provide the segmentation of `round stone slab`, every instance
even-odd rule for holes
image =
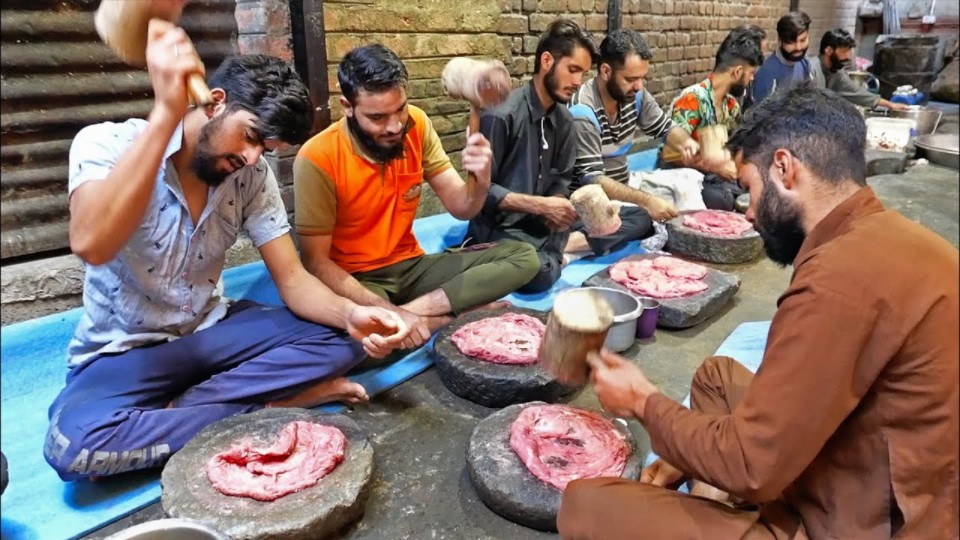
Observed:
[[[677,298],[658,299],[660,306],[657,325],[664,328],[679,329],[695,326],[717,313],[737,292],[741,283],[739,277],[733,274],[719,271],[708,267],[704,281],[710,286],[707,290],[692,296]],[[584,281],[583,286],[608,287],[627,292],[638,298],[642,297],[617,282],[609,278],[609,267],[600,271]],[[623,261],[632,261],[658,257],[663,255],[647,253],[624,258]]]
[[[451,340],[451,335],[467,323],[508,313],[517,313],[529,315],[546,323],[548,313],[529,309],[513,307],[493,310],[482,310],[465,313],[445,327],[438,333],[431,351],[440,379],[449,390],[460,397],[488,407],[498,407],[535,400],[553,402],[575,393],[580,388],[562,384],[537,363],[525,365],[509,365],[492,363],[464,355]]]
[[[354,421],[342,415],[331,415],[305,409],[277,408],[261,410],[247,415],[237,415],[212,424],[204,429],[169,460],[162,473],[162,506],[167,516],[196,520],[226,534],[235,540],[260,539],[287,540],[327,538],[363,515],[373,468],[373,449],[366,436]],[[214,489],[206,475],[206,465],[211,458],[245,437],[252,437],[268,444],[276,439],[285,424],[299,420],[338,427],[344,433],[347,443],[344,460],[331,472],[314,486],[270,502],[263,502],[244,497],[227,496]]]
[[[748,262],[756,258],[761,254],[763,247],[763,242],[759,234],[753,228],[738,237],[730,238],[716,236],[686,227],[682,223],[684,215],[693,212],[681,212],[681,215],[667,222],[668,237],[665,250],[671,253],[688,259],[725,264],[736,264]],[[736,212],[724,212],[729,214],[739,216]]]
[[[556,531],[556,519],[562,496],[560,491],[536,478],[525,466],[510,446],[510,427],[524,408],[546,404],[540,401],[514,405],[495,412],[478,423],[471,435],[467,451],[467,466],[470,477],[481,501],[497,514],[513,522],[539,530]],[[642,459],[635,439],[622,423],[613,420],[613,425],[626,437],[631,449],[622,478],[637,479],[642,467]]]

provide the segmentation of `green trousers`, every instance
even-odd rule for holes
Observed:
[[[375,270],[353,274],[358,281],[371,291],[397,305],[402,305],[437,289],[442,289],[450,302],[453,314],[458,315],[465,310],[497,300],[525,285],[540,271],[540,262],[536,250],[529,244],[513,241],[504,241],[483,249],[451,249],[439,254],[426,255],[406,260]]]

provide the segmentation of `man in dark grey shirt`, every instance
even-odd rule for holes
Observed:
[[[571,101],[570,110],[574,117],[577,145],[573,189],[589,184],[599,184],[610,199],[631,204],[620,209],[621,229],[614,234],[602,237],[590,237],[579,223],[575,225],[566,249],[568,254],[589,252],[599,255],[618,249],[631,240],[644,238],[654,232],[651,220],[664,221],[677,216],[677,209],[671,202],[628,186],[627,155],[638,132],[657,139],[664,139],[667,146],[692,160],[699,153],[699,146],[684,129],[678,128],[643,86],[652,53],[640,34],[634,30],[624,29],[612,32],[601,42],[598,76],[584,84]]]
[[[483,243],[509,239],[525,241],[537,248],[541,264],[539,273],[520,292],[539,292],[549,289],[559,278],[570,227],[578,216],[568,198],[573,177],[576,153],[572,116],[565,106],[580,86],[585,72],[590,69],[596,54],[596,47],[587,33],[571,20],[561,19],[551,24],[540,39],[535,56],[537,62],[532,80],[511,93],[503,104],[484,111],[481,117],[481,130],[493,149],[492,182],[482,211],[469,224],[468,243]]]
[[[818,87],[827,89],[835,92],[843,98],[857,106],[869,109],[883,107],[893,110],[907,110],[905,104],[891,102],[876,94],[871,93],[864,83],[852,79],[847,72],[853,61],[853,49],[856,44],[855,38],[843,29],[828,30],[821,39],[819,57],[809,58],[811,77]]]

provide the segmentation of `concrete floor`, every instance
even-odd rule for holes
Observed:
[[[373,489],[363,518],[345,532],[345,539],[525,539],[556,538],[555,534],[545,533],[518,526],[494,514],[479,501],[464,467],[464,453],[471,431],[478,421],[494,411],[458,398],[441,384],[435,370],[431,369],[349,413],[369,434],[376,448],[376,467]],[[712,354],[733,329],[743,322],[769,320],[775,311],[775,301],[790,279],[791,270],[780,268],[764,257],[750,264],[722,267],[741,276],[742,289],[724,311],[697,327],[681,331],[659,331],[654,338],[625,352],[641,366],[649,378],[671,397],[680,400],[687,394],[691,376],[704,357]],[[887,205],[926,226],[957,246],[960,241],[958,222],[958,171],[931,166],[917,166],[900,175],[874,176],[868,181]],[[133,524],[163,517],[159,505],[154,505],[85,538],[100,539]],[[589,408],[597,407],[595,396],[589,388],[574,398],[571,403]],[[635,421],[630,425],[641,441],[645,452],[649,450],[648,438]]]

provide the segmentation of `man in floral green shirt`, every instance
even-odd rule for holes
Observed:
[[[755,73],[762,61],[762,53],[756,40],[746,35],[725,40],[717,53],[715,67],[712,73],[704,80],[683,90],[673,103],[671,114],[673,122],[687,131],[699,142],[698,129],[705,126],[724,125],[730,132],[740,118],[741,110],[738,100],[752,81]],[[735,185],[736,168],[731,158],[727,156],[721,160],[702,160],[693,166],[704,173],[703,199],[707,208],[732,211],[735,207],[735,197],[744,192]]]

